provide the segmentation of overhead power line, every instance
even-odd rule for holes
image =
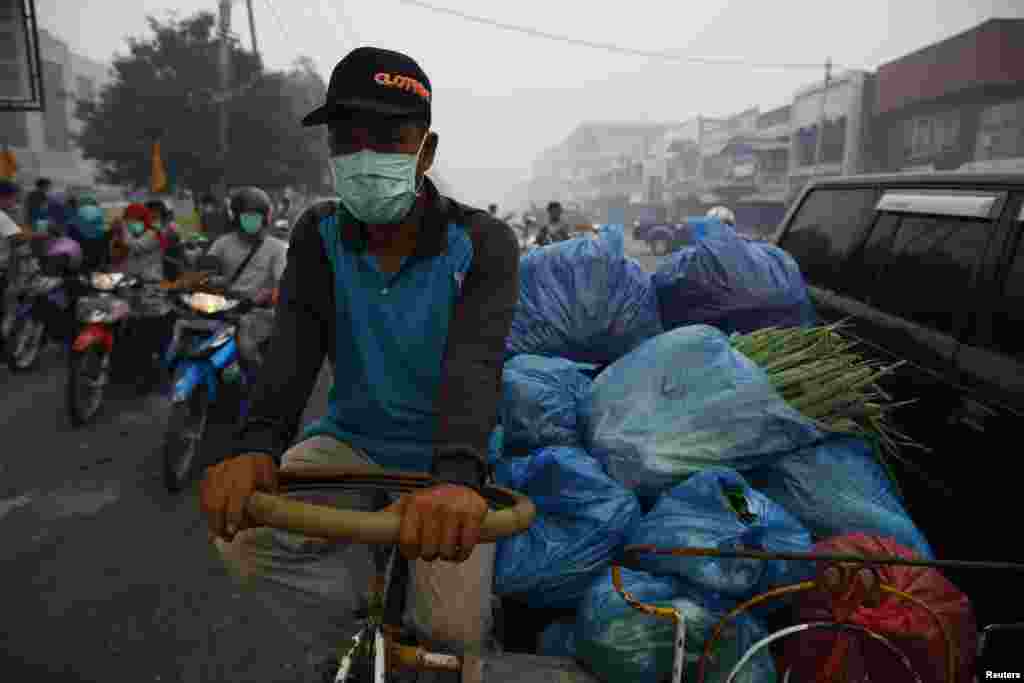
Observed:
[[[277,9],[272,0],[263,0],[273,15],[279,31],[287,44],[291,47],[291,41],[289,33],[286,29],[281,17],[277,10]]]
[[[484,17],[472,15],[453,9],[432,5],[420,0],[398,0],[404,4],[411,5],[438,13],[454,16],[471,22],[539,38],[595,49],[599,49],[620,54],[643,57],[668,61],[708,65],[741,66],[757,69],[790,70],[822,70],[823,63],[781,63],[759,62],[742,59],[690,56],[634,49],[610,43],[586,40],[539,30],[533,28],[505,23]]]

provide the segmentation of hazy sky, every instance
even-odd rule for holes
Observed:
[[[530,162],[544,149],[558,143],[582,120],[680,121],[699,113],[720,117],[756,105],[764,110],[788,103],[793,90],[822,77],[825,69],[785,71],[673,63],[549,41],[474,23],[393,0],[254,0],[259,46],[269,67],[286,67],[298,54],[312,57],[326,80],[338,59],[355,46],[368,44],[405,51],[416,58],[433,81],[435,129],[441,137],[437,164],[461,199],[479,204],[502,200],[502,188],[528,175]],[[774,63],[823,63],[830,56],[837,65],[870,69],[993,17],[1024,17],[1024,0],[733,0],[594,2],[590,0],[522,0],[511,4],[494,0],[425,0],[434,5],[557,34],[641,50]],[[185,16],[201,9],[216,10],[217,0],[36,0],[42,26],[66,40],[74,50],[101,61],[124,49],[124,36],[145,34],[145,16],[176,10]],[[244,0],[236,0],[232,28],[250,46]]]

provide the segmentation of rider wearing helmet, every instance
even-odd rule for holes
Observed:
[[[707,217],[716,219],[720,222],[733,228],[736,228],[736,219],[734,213],[728,208],[724,206],[716,206],[709,210],[706,215]]]
[[[226,279],[226,288],[239,293],[259,304],[269,303],[285,269],[287,253],[287,243],[268,235],[273,216],[273,204],[267,193],[256,187],[243,187],[233,193],[230,204],[230,224],[234,231],[222,236],[213,243],[203,260],[204,267],[215,271],[217,275]]]
[[[152,212],[140,203],[134,203],[126,207],[123,218],[124,228],[115,237],[112,245],[113,259],[120,271],[150,282],[159,282],[163,279],[162,246],[159,234],[153,224]]]
[[[87,193],[78,198],[76,214],[71,218],[71,235],[78,241],[82,248],[84,257],[84,267],[89,270],[97,269],[106,265],[109,257],[109,238],[105,216],[94,195]]]
[[[273,218],[273,206],[271,198],[262,190],[256,187],[243,187],[232,194],[230,206],[232,231],[215,241],[201,261],[205,268],[213,269],[224,282],[224,288],[248,298],[259,306],[268,306],[276,300],[276,292],[287,262],[287,243],[268,234]],[[273,322],[273,310],[264,308],[250,311],[240,320],[238,342],[241,359],[249,368],[256,368],[261,364],[263,352],[271,334]]]

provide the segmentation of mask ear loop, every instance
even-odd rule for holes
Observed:
[[[414,175],[419,164],[420,158],[426,142],[430,134],[429,128],[421,141],[419,148],[416,155],[416,165],[414,169]],[[417,186],[415,191],[415,195],[418,199],[422,191],[426,178],[425,171]]]

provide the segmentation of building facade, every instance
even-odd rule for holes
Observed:
[[[867,150],[875,92],[875,76],[865,71],[846,71],[831,79],[827,88],[823,81],[803,88],[795,93],[791,109],[791,133],[789,160],[789,191],[791,195],[798,193],[808,181],[817,176],[853,175],[871,170],[871,160]]]
[[[534,162],[530,193],[533,201],[545,203],[550,199],[582,204],[601,201],[612,196],[640,197],[644,193],[645,161],[657,157],[656,150],[668,125],[662,124],[622,123],[595,123],[581,124],[560,144],[548,150]]]
[[[878,169],[887,172],[960,170],[1024,170],[1024,20],[995,19],[986,22],[968,31],[881,66],[878,70],[874,130],[874,154]]]
[[[39,41],[45,102],[45,110],[41,112],[0,112],[0,145],[6,145],[15,155],[18,165],[18,179],[27,184],[42,176],[51,178],[57,189],[95,185],[97,169],[95,163],[83,159],[80,150],[74,145],[74,137],[81,131],[82,123],[75,117],[77,101],[95,99],[104,85],[111,81],[110,67],[71,52],[66,43],[44,30],[39,30]]]

